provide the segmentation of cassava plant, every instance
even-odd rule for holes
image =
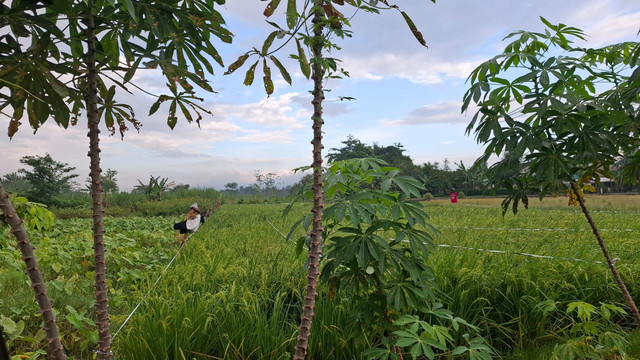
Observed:
[[[640,145],[638,137],[638,110],[640,103],[640,68],[638,64],[640,45],[636,42],[626,42],[598,48],[584,48],[576,46],[573,41],[585,40],[585,34],[579,29],[562,24],[555,25],[541,18],[546,28],[543,32],[518,31],[506,36],[511,41],[503,52],[478,66],[469,77],[470,87],[464,95],[463,112],[474,102],[478,109],[467,129],[467,133],[473,132],[477,141],[486,146],[484,156],[478,160],[483,162],[493,155],[506,155],[489,169],[492,186],[505,186],[511,193],[503,202],[503,215],[511,207],[516,214],[520,202],[527,208],[529,193],[539,193],[540,199],[549,194],[567,194],[570,205],[580,205],[636,324],[640,329],[640,314],[613,261],[598,229],[585,204],[584,190],[595,190],[592,184],[599,184],[601,177],[612,177],[612,167],[624,154],[633,160],[627,162],[620,171],[630,181],[637,181],[636,173],[640,166]]]
[[[27,273],[30,279],[32,287],[36,295],[35,298],[43,318],[47,344],[47,351],[51,359],[59,360],[63,360],[67,358],[60,340],[54,312],[40,271],[38,265],[28,234],[24,227],[24,220],[20,218],[16,209],[10,200],[9,196],[0,183],[0,209],[2,212],[4,221],[10,226],[12,232],[17,240],[17,246],[21,253],[26,266]],[[37,228],[50,229],[53,225],[53,214],[47,210],[40,206],[28,203],[25,198],[17,199],[22,208],[29,208],[28,214],[32,214],[30,219],[27,223],[33,229]]]
[[[462,326],[478,330],[435,301],[433,276],[428,257],[433,244],[432,234],[438,233],[428,222],[428,217],[422,204],[412,200],[420,197],[420,190],[424,190],[423,184],[413,177],[401,175],[399,169],[388,166],[383,160],[372,158],[338,161],[330,164],[323,173],[324,190],[329,204],[323,214],[324,259],[320,279],[328,284],[329,298],[342,297],[358,304],[360,311],[351,316],[379,337],[380,346],[368,350],[365,355],[377,359],[398,359],[404,347],[415,358],[423,354],[432,360],[437,352],[452,350],[455,342],[450,332],[451,326],[456,333]],[[482,359],[490,359],[491,352],[481,338],[474,338],[470,353],[479,352]],[[307,228],[313,222],[310,214],[297,221],[289,233],[289,239],[299,226]],[[309,245],[308,236],[297,239],[297,248],[300,253],[305,244]],[[308,189],[295,198],[311,198],[314,194]],[[435,322],[433,326],[422,320],[418,316],[431,317]],[[405,330],[398,326],[407,325]],[[286,215],[293,203],[285,211]]]
[[[323,83],[330,78],[336,79],[349,74],[337,65],[340,60],[327,55],[332,51],[340,48],[330,41],[331,36],[342,38],[351,36],[349,19],[336,6],[352,7],[355,11],[361,10],[371,13],[378,13],[382,10],[394,9],[400,11],[416,39],[426,47],[426,42],[408,15],[386,0],[365,1],[359,0],[302,0],[300,8],[297,0],[288,0],[286,8],[286,27],[267,20],[275,29],[268,35],[260,49],[255,48],[242,55],[230,66],[225,74],[230,74],[237,70],[251,57],[258,58],[246,71],[244,85],[251,85],[255,77],[256,69],[262,59],[263,83],[267,95],[272,95],[274,88],[271,72],[267,59],[276,66],[284,80],[291,84],[291,76],[282,63],[273,54],[294,39],[297,51],[291,57],[298,60],[302,74],[313,81],[312,97],[313,113],[311,118],[313,123],[312,155],[313,185],[312,227],[310,232],[309,271],[294,359],[304,359],[306,355],[317,293],[316,289],[319,275],[319,264],[322,253],[322,234],[324,229],[322,223],[324,200],[322,176],[322,127],[324,123],[322,109],[325,91]],[[268,18],[273,15],[280,4],[281,0],[270,0],[263,14]],[[272,50],[272,46],[277,37],[284,43]],[[309,57],[304,47],[308,48]]]
[[[158,99],[150,108],[149,115],[155,113],[164,102],[169,103],[167,124],[173,129],[178,119],[178,110],[190,122],[194,120],[199,124],[202,117],[201,112],[210,113],[195,102],[201,100],[194,94],[194,85],[209,92],[213,91],[204,73],[214,74],[209,57],[222,66],[222,61],[211,41],[215,38],[231,43],[232,35],[224,26],[224,19],[214,8],[214,4],[223,4],[225,0],[199,0],[184,2],[170,2],[113,0],[39,2],[17,1],[2,5],[0,48],[1,59],[0,106],[3,115],[10,118],[8,134],[11,138],[18,131],[24,116],[35,131],[50,118],[63,127],[77,124],[82,113],[86,113],[88,127],[93,226],[96,308],[99,337],[98,359],[112,358],[110,339],[105,256],[99,136],[101,122],[113,134],[118,130],[122,137],[130,125],[139,130],[140,125],[131,106],[118,101],[116,94],[123,91],[130,93],[132,89],[143,90],[130,81],[140,69],[160,69],[167,82],[171,94],[153,95]]]

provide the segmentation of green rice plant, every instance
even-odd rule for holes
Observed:
[[[138,303],[143,303],[114,340],[114,352],[118,359],[290,359],[296,335],[305,278],[304,259],[295,255],[295,244],[286,242],[284,231],[292,226],[295,216],[284,218],[280,215],[285,206],[278,204],[226,204],[212,215],[192,237],[148,297],[144,297],[177,250],[171,224],[181,216],[113,218],[106,219],[112,330],[113,335]],[[432,225],[441,231],[433,240],[435,246],[429,257],[436,297],[447,309],[477,327],[490,346],[504,359],[549,360],[554,346],[568,339],[566,331],[577,321],[566,315],[566,305],[577,301],[593,304],[606,303],[625,308],[618,303],[619,293],[603,264],[523,256],[515,253],[524,253],[599,261],[599,250],[590,240],[590,232],[574,209],[564,207],[530,207],[527,216],[501,216],[499,201],[464,199],[457,204],[435,200],[425,204]],[[86,359],[93,354],[82,349],[82,342],[89,338],[80,332],[92,330],[86,322],[79,331],[66,317],[73,313],[68,306],[92,321],[91,254],[88,219],[56,220],[56,228],[47,235],[31,235],[58,317],[62,333],[73,358]],[[365,359],[364,350],[382,345],[383,333],[366,327],[352,315],[362,308],[354,296],[336,296],[331,300],[327,285],[320,285],[309,351],[309,359]],[[21,339],[36,338],[40,323],[30,287],[26,284],[20,257],[5,232],[0,237],[0,293],[12,296],[0,296],[0,314],[16,323],[24,322],[24,331],[12,344],[11,353],[26,354],[44,348],[44,344]],[[616,263],[634,297],[640,296],[640,263],[637,244],[640,228],[634,211],[603,210],[594,213],[615,257],[621,259]],[[633,325],[618,316],[611,316],[616,326],[605,329],[625,336]],[[640,358],[640,337],[635,333],[628,337],[628,358]],[[463,333],[450,332],[457,345],[467,344]],[[306,205],[292,207],[293,215],[302,216],[307,212]],[[449,245],[505,251],[497,253],[437,245]],[[556,310],[548,311],[550,303],[555,304]],[[426,322],[426,315],[416,313]],[[305,235],[301,229],[295,236]]]

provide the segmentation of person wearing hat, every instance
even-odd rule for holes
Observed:
[[[201,223],[204,223],[204,217],[200,213],[197,202],[191,206],[189,211],[185,217],[184,221],[174,224],[173,228],[179,232],[176,235],[176,240],[178,240],[180,235],[183,235],[182,239],[181,248],[185,244],[188,234],[196,232],[199,227]]]

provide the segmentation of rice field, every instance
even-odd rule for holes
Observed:
[[[622,304],[623,300],[605,265],[601,264],[602,255],[579,209],[565,207],[563,199],[545,199],[541,204],[534,200],[530,209],[502,217],[498,199],[462,200],[458,204],[436,201],[425,203],[432,223],[441,233],[436,239],[437,245],[444,245],[505,251],[500,253],[450,247],[435,246],[430,259],[435,275],[439,300],[456,315],[480,327],[483,335],[501,356],[508,356],[514,349],[552,345],[560,339],[570,320],[563,310],[569,302],[584,301],[598,306],[602,303]],[[281,219],[282,205],[227,205],[214,215],[204,228],[195,235],[170,274],[144,304],[123,334],[116,341],[116,347],[122,359],[290,359],[295,340],[305,275],[304,258],[294,256],[293,244],[284,242],[284,237],[295,218]],[[325,290],[321,288],[310,346],[310,359],[361,359],[363,350],[376,345],[380,335],[365,331],[353,320],[354,304],[347,298],[330,301]],[[594,208],[593,215],[609,246],[612,256],[619,258],[617,265],[635,299],[640,299],[640,268],[638,240],[640,228],[638,203],[624,203],[619,207],[611,207],[609,203],[640,199],[635,197],[593,199],[587,201]],[[557,303],[558,312],[542,314],[539,307],[549,301]],[[632,327],[630,318],[618,317],[615,322],[628,330]],[[543,255],[562,259],[535,258],[514,253]],[[297,209],[302,215],[307,208]]]
[[[306,274],[304,253],[296,257],[295,244],[286,242],[284,236],[297,219],[308,211],[308,204],[299,205],[292,216],[281,218],[285,204],[227,204],[213,214],[190,240],[156,286],[152,286],[176,250],[171,225],[175,219],[168,217],[152,218],[142,230],[143,219],[107,220],[112,265],[117,272],[110,275],[112,336],[116,359],[290,359],[296,338]],[[580,301],[599,306],[603,303],[625,306],[622,298],[605,265],[599,247],[579,208],[568,208],[564,198],[546,198],[541,202],[532,198],[530,209],[501,216],[500,199],[461,199],[455,204],[440,200],[424,202],[431,222],[440,232],[428,261],[433,270],[436,296],[454,314],[475,325],[500,359],[548,359],[550,348],[562,342],[575,318],[566,313],[568,303]],[[90,245],[77,245],[75,241],[88,242],[86,231],[79,235],[70,229],[83,227],[76,219],[61,221],[59,233],[34,240],[42,260],[41,266],[48,279],[60,325],[72,359],[88,359],[92,343],[92,306],[89,270],[83,261],[90,253]],[[380,345],[381,334],[360,324],[354,317],[361,309],[347,296],[328,297],[326,286],[320,286],[308,359],[364,359],[364,350]],[[619,259],[616,264],[636,302],[640,302],[640,196],[592,196],[586,201],[612,255]],[[45,348],[37,332],[38,322],[26,278],[20,280],[19,256],[6,246],[0,252],[5,262],[0,268],[0,315],[16,323],[23,319],[26,327],[22,335],[13,340],[13,349],[23,354]],[[605,327],[627,335],[631,333],[633,325],[631,318],[617,315]],[[640,337],[637,333],[630,336],[630,358],[640,358]],[[117,331],[140,301],[140,306],[120,332]],[[449,352],[439,355],[437,359],[458,359]],[[55,236],[66,239],[64,247]],[[10,292],[19,296],[4,298]],[[455,333],[460,342],[463,333]]]

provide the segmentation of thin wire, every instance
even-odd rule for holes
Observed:
[[[114,340],[118,334],[124,327],[140,306],[144,300],[148,297],[151,292],[167,270],[172,264],[180,253],[182,249],[186,243],[191,237],[195,233],[191,233],[180,247],[174,256],[156,280],[148,291],[143,297],[119,328],[110,340]]]
[[[486,249],[469,247],[453,245],[443,244],[438,244],[437,247],[457,248],[457,249],[481,251],[493,253],[500,253],[539,258],[561,260],[567,261],[586,262],[598,264],[604,264],[604,262],[598,261],[573,258],[556,257],[552,256],[532,254],[519,252],[512,252],[500,250]],[[267,218],[265,218],[270,225],[281,235],[286,239],[286,235],[283,234],[280,230],[275,227],[271,221]],[[516,228],[508,230],[553,230],[551,229],[519,229]],[[631,229],[619,229],[622,231],[631,231]],[[474,228],[477,229],[492,229],[490,228]],[[403,242],[410,242],[407,240],[403,240]],[[617,257],[615,260],[616,261],[620,260]],[[574,229],[577,230],[582,230],[580,229]],[[609,229],[612,230],[617,230],[615,229]]]
[[[598,261],[573,258],[556,257],[545,255],[541,255],[525,253],[517,252],[510,252],[506,251],[477,248],[443,244],[439,244],[436,246],[441,247],[454,248],[468,250],[472,250],[489,252],[494,253],[500,253],[516,255],[538,258],[551,259],[558,260],[571,261],[582,262],[586,262],[598,264],[604,264],[604,262]]]
[[[444,226],[440,229],[455,229],[464,231],[467,230],[484,230],[507,231],[522,231],[543,232],[541,231],[550,232],[565,231],[580,232],[591,232],[593,229],[574,229],[552,228],[502,228],[480,227],[464,227]],[[627,232],[640,231],[640,229],[622,228],[619,229],[613,228],[611,229],[599,229],[599,231],[604,232]]]

